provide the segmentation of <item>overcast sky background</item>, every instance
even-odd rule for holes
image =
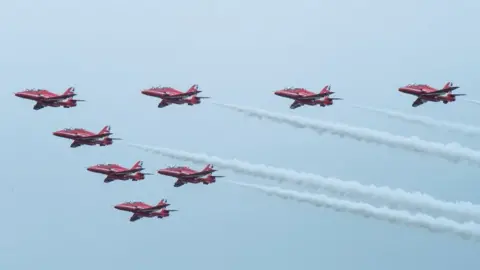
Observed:
[[[51,132],[68,127],[82,127],[96,132],[109,123],[116,136],[130,142],[211,154],[227,158],[235,158],[350,180],[422,191],[443,199],[479,202],[478,168],[463,163],[455,165],[440,159],[309,131],[247,117],[205,102],[199,106],[172,106],[158,110],[158,100],[140,94],[140,90],[160,84],[186,90],[195,82],[214,101],[255,107],[312,118],[342,122],[440,142],[456,142],[480,150],[478,138],[408,124],[353,108],[353,104],[392,109],[463,123],[478,124],[479,106],[462,101],[449,104],[429,103],[417,108],[410,107],[415,97],[399,94],[398,87],[410,83],[425,83],[441,88],[448,80],[460,85],[459,93],[467,93],[469,98],[478,100],[478,71],[480,39],[478,33],[480,2],[436,0],[414,1],[330,1],[308,0],[288,1],[214,0],[192,1],[99,1],[19,0],[0,3],[0,54],[2,125],[0,140],[3,164],[3,187],[0,191],[0,210],[3,216],[0,237],[0,269],[159,269],[352,269],[479,269],[479,245],[451,235],[437,234],[287,201],[223,183],[173,187],[174,179],[158,175],[149,176],[145,181],[103,183],[104,176],[86,172],[86,166],[108,162],[129,167],[141,159],[150,173],[169,165],[201,166],[178,162],[116,143],[111,146],[70,148],[70,141],[53,136]],[[290,112],[291,101],[273,95],[273,91],[290,86],[299,86],[318,91],[330,83],[337,96],[345,99],[328,108],[306,107]],[[60,94],[70,86],[75,86],[79,99],[89,100],[72,109],[52,108],[34,112],[33,102],[14,97],[12,93],[27,88],[45,88]],[[135,199],[153,204],[166,197],[177,211],[167,220],[143,219],[132,224],[128,220],[131,214],[113,209],[114,204]],[[266,181],[222,171],[229,179],[254,183],[272,184]]]

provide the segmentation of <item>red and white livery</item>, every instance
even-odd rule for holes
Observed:
[[[129,169],[121,166],[117,164],[99,164],[91,166],[86,169],[91,172],[103,174],[108,176],[104,180],[105,184],[116,180],[126,181],[128,180],[137,181],[145,179],[145,175],[152,175],[149,173],[140,172],[144,170],[142,161],[138,161]]]
[[[330,91],[331,85],[326,85],[319,93],[315,93],[308,90],[304,88],[287,88],[280,90],[274,92],[275,95],[295,100],[290,106],[290,109],[295,109],[302,106],[306,105],[310,106],[314,106],[318,105],[322,107],[329,106],[333,104],[333,100],[343,100],[340,98],[333,98],[329,96],[335,93]]]
[[[149,96],[156,97],[163,100],[158,104],[158,108],[163,108],[172,104],[178,104],[176,105],[186,104],[192,106],[198,104],[200,104],[202,99],[210,98],[208,97],[198,97],[197,94],[202,93],[198,89],[198,85],[194,83],[186,93],[171,87],[165,87],[157,86],[159,87],[154,87],[141,91],[142,94]]]
[[[84,100],[73,99],[73,97],[77,95],[74,87],[69,87],[64,93],[60,95],[56,94],[44,89],[29,89],[15,93],[15,96],[25,99],[36,101],[36,103],[33,108],[35,110],[39,110],[45,107],[62,107],[66,108],[77,107],[77,102],[86,101]]]
[[[416,96],[418,98],[412,103],[412,107],[417,107],[427,102],[442,102],[445,104],[455,101],[457,96],[464,96],[467,94],[452,94],[453,91],[459,88],[459,86],[454,86],[452,82],[447,82],[442,89],[437,89],[425,84],[409,84],[398,89],[400,92]]]
[[[153,206],[147,204],[143,202],[127,202],[119,204],[114,206],[114,208],[123,211],[132,212],[133,214],[130,219],[131,222],[137,221],[139,219],[146,217],[151,218],[153,217],[162,218],[170,216],[170,212],[178,211],[179,210],[166,209],[166,207],[170,206],[165,199],[162,199],[157,205]]]
[[[169,167],[162,169],[158,170],[158,174],[160,174],[177,178],[177,180],[174,184],[174,187],[178,187],[182,186],[187,183],[191,183],[195,184],[202,183],[206,185],[216,182],[216,178],[224,177],[222,176],[213,176],[212,173],[218,170],[213,169],[213,165],[209,164],[201,171],[196,171],[188,167],[182,166]]]
[[[92,146],[95,145],[104,146],[113,144],[113,140],[121,140],[118,138],[110,138],[109,136],[114,134],[110,132],[110,126],[105,126],[99,133],[95,133],[81,128],[68,128],[53,132],[54,137],[55,136],[73,140],[73,142],[70,147],[74,148],[78,147],[82,145],[88,145]]]

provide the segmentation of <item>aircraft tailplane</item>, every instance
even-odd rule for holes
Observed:
[[[63,96],[75,94],[74,91],[75,93],[75,88],[73,87],[69,87],[63,94]]]
[[[108,125],[104,127],[99,133],[99,134],[103,134],[110,133],[110,131],[111,127]]]
[[[331,93],[330,90],[331,86],[330,85],[326,85],[320,92],[320,94],[324,94]]]
[[[143,164],[143,162],[141,161],[137,161],[132,167],[131,169],[133,170],[136,169],[142,168]]]
[[[453,85],[453,83],[452,82],[448,82],[444,85],[443,89],[447,89],[452,87]]]
[[[187,92],[187,93],[198,92],[198,86],[199,85],[196,84],[192,85],[188,91]]]
[[[207,164],[203,170],[201,171],[208,171],[213,169],[213,165],[211,164]]]

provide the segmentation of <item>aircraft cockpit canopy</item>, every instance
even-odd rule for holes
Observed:
[[[139,201],[130,201],[123,204],[128,204],[128,205],[140,203]]]
[[[173,169],[186,169],[186,167],[182,166],[170,166],[166,168]]]

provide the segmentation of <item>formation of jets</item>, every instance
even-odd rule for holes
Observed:
[[[202,99],[207,99],[211,97],[196,96],[201,92],[198,85],[194,83],[186,92],[170,87],[163,87],[161,86],[153,87],[140,91],[144,95],[161,99],[157,108],[163,108],[173,104],[181,105],[186,104],[190,106],[200,104]],[[445,104],[455,101],[457,96],[464,96],[467,94],[453,94],[453,91],[459,88],[459,86],[454,86],[452,82],[448,82],[440,90],[426,84],[409,84],[399,88],[399,92],[415,96],[418,98],[412,103],[412,107],[417,107],[427,102],[442,102]],[[293,100],[290,109],[296,109],[305,105],[312,106],[319,106],[324,107],[333,105],[333,100],[343,100],[342,98],[330,97],[336,92],[331,92],[331,85],[327,85],[318,93],[313,92],[304,88],[292,87],[285,88],[274,92],[275,95]],[[35,101],[34,110],[39,110],[46,107],[60,107],[69,108],[77,106],[77,102],[86,101],[72,98],[77,95],[74,87],[70,87],[62,94],[56,94],[44,89],[29,89],[15,93],[15,96]]]
[[[74,87],[70,87],[62,94],[57,94],[44,89],[29,89],[15,93],[15,96],[25,99],[35,101],[34,110],[38,110],[48,107],[61,107],[68,108],[77,107],[77,102],[86,101],[73,98],[77,95]],[[455,101],[457,96],[462,96],[466,94],[452,94],[459,87],[448,81],[440,90],[425,84],[409,84],[398,89],[402,93],[416,96],[416,100],[412,103],[412,107],[417,107],[427,102],[441,102],[445,104]],[[275,95],[293,100],[290,109],[296,109],[305,105],[326,107],[333,105],[333,100],[343,100],[330,96],[336,92],[331,92],[331,85],[326,85],[320,92],[316,93],[303,88],[288,87],[274,92]],[[158,107],[163,108],[173,104],[181,105],[186,104],[190,106],[200,104],[202,100],[210,97],[199,97],[198,85],[194,84],[185,92],[169,87],[153,87],[140,91],[145,95],[161,99]],[[97,145],[102,146],[112,145],[114,140],[122,140],[118,138],[112,138],[111,127],[107,125],[97,133],[81,128],[67,128],[53,132],[54,136],[72,140],[70,147],[75,148],[84,145],[93,146]],[[217,178],[224,177],[212,175],[218,170],[213,169],[213,165],[209,164],[201,170],[197,171],[188,167],[182,166],[169,167],[157,170],[157,174],[176,178],[173,187],[180,187],[188,183],[209,185],[216,182]],[[144,173],[143,161],[137,161],[130,169],[116,164],[98,164],[87,168],[88,171],[105,175],[104,183],[109,183],[113,181],[137,181],[144,180],[146,175],[152,175],[152,173]],[[161,218],[168,217],[170,212],[178,211],[166,209],[170,204],[163,198],[157,205],[152,206],[142,202],[126,202],[113,206],[116,209],[133,213],[129,221],[133,222],[144,217],[154,217]]]

